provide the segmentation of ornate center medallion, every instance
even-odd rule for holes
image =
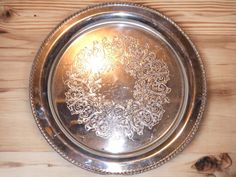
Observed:
[[[170,103],[167,94],[172,90],[166,85],[169,80],[169,71],[166,63],[161,60],[155,52],[149,50],[149,44],[141,45],[137,39],[129,36],[120,35],[109,40],[105,38],[101,41],[94,41],[91,45],[86,47],[79,51],[75,58],[71,69],[67,71],[68,79],[65,80],[65,84],[69,89],[65,92],[67,106],[71,113],[78,115],[77,123],[85,125],[86,130],[90,130],[95,131],[96,135],[104,138],[108,138],[112,136],[121,136],[115,132],[121,132],[131,140],[134,134],[142,135],[145,127],[151,129],[162,119],[164,112],[163,104]]]

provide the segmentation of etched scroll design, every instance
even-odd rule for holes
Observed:
[[[151,51],[148,44],[142,45],[140,43],[136,38],[124,35],[114,36],[112,39],[104,38],[100,40],[93,41],[91,45],[89,45],[79,51],[74,60],[70,70],[67,73],[67,77],[64,82],[67,88],[65,95],[66,104],[72,115],[78,115],[77,123],[84,125],[87,131],[94,131],[98,137],[107,138],[115,135],[118,132],[132,140],[135,133],[138,135],[142,135],[145,127],[151,129],[160,122],[165,111],[163,107],[164,104],[169,103],[169,99],[167,96],[172,90],[166,85],[169,80],[169,70],[167,65],[162,59],[158,58],[155,52]],[[113,72],[116,67],[122,67],[126,74],[133,78],[134,82],[134,85],[131,92],[133,96],[126,99],[122,99],[118,101],[106,98],[101,91],[103,79],[103,76]],[[94,69],[91,61],[95,62],[95,66]]]

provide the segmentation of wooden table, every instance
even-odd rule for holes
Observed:
[[[76,177],[99,176],[74,166],[62,158],[49,146],[40,133],[36,125],[31,112],[28,95],[29,75],[31,68],[32,62],[42,42],[51,30],[60,22],[67,17],[80,9],[101,1],[89,0],[85,1],[73,0],[59,0],[55,1],[43,0],[32,1],[26,0],[10,0],[8,1],[0,0],[0,176],[5,177],[9,176],[13,177],[41,177],[45,176],[70,177]],[[155,176],[168,177],[176,176],[187,177],[192,177],[203,176],[190,167],[196,160],[202,156],[210,154],[218,154],[222,152],[226,152],[236,161],[236,0],[205,0],[197,1],[191,0],[171,1],[160,0],[156,1],[146,0],[138,1],[133,1],[156,9],[168,16],[178,23],[182,28],[190,37],[196,45],[201,55],[205,65],[208,85],[208,103],[200,129],[194,140],[184,151],[171,161],[159,168],[139,175],[147,177]],[[236,176],[236,166],[234,161],[230,169],[223,173],[218,173],[217,176]]]

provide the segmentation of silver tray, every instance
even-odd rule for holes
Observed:
[[[206,84],[203,66],[197,50],[187,36],[173,21],[156,11],[139,5],[120,3],[106,3],[87,8],[71,16],[61,23],[46,39],[38,53],[34,62],[30,79],[30,97],[33,114],[40,130],[50,145],[63,157],[72,163],[78,166],[96,173],[109,174],[131,174],[143,172],[159,166],[171,159],[189,143],[196,131],[200,122],[205,105],[206,89]]]

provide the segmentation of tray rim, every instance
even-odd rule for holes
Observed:
[[[63,20],[55,27],[53,29],[46,37],[42,43],[33,61],[33,62],[30,74],[29,83],[29,94],[31,109],[36,123],[41,133],[53,149],[65,159],[71,163],[86,170],[100,174],[109,174],[126,175],[130,175],[142,173],[153,169],[158,167],[162,165],[173,158],[178,154],[183,151],[186,146],[191,142],[196,134],[197,130],[199,129],[199,125],[203,116],[204,111],[206,107],[207,91],[207,85],[206,72],[204,67],[203,62],[196,47],[186,33],[171,19],[158,10],[148,6],[139,3],[121,2],[104,2],[106,3],[101,3],[87,6],[69,16]],[[151,12],[163,18],[169,22],[176,27],[179,32],[186,38],[190,45],[193,49],[199,63],[201,69],[202,83],[201,98],[202,100],[196,120],[189,133],[181,143],[173,151],[163,158],[148,166],[130,170],[117,172],[113,172],[102,170],[98,168],[94,167],[89,167],[72,159],[58,148],[45,132],[38,120],[39,119],[35,110],[35,105],[33,99],[33,80],[35,71],[39,61],[39,57],[48,41],[50,41],[52,36],[69,20],[78,16],[92,9],[94,10],[100,8],[105,7],[110,5],[119,6],[126,6],[137,7]]]

